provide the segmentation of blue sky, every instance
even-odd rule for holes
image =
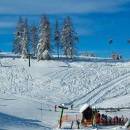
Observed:
[[[13,34],[15,31],[15,26],[19,16],[25,16],[29,18],[29,22],[33,24],[38,24],[40,15],[47,14],[50,18],[52,24],[51,25],[52,31],[53,29],[54,21],[55,17],[59,17],[60,23],[62,23],[64,17],[69,15],[72,17],[76,32],[78,32],[80,41],[77,45],[78,51],[84,51],[93,52],[100,56],[104,57],[108,56],[113,52],[117,52],[121,54],[126,58],[130,58],[130,44],[127,42],[130,37],[130,0],[28,0],[24,1],[16,0],[0,0],[0,50],[7,51],[11,51],[13,38]],[[108,41],[112,38],[113,40],[113,44],[109,46]]]

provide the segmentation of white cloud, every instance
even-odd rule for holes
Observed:
[[[87,13],[104,12],[114,12],[119,11],[123,9],[122,5],[127,4],[125,3],[130,2],[130,0],[28,0],[24,1],[16,0],[0,0],[0,11],[1,15],[3,13],[20,14],[42,14],[46,13],[49,14],[66,13]]]

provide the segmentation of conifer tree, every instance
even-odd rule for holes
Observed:
[[[43,59],[46,60],[50,59],[50,53],[49,55],[50,47],[50,23],[48,18],[46,17],[48,16],[42,16],[41,19],[39,30],[40,31],[39,36],[39,42],[37,48],[38,53],[37,51],[37,57],[38,61]]]
[[[64,54],[65,54],[67,58],[71,58],[72,59],[74,55],[76,50],[75,49],[75,44],[78,40],[78,37],[74,29],[71,18],[70,17],[66,17],[68,18],[65,18],[62,30],[61,38],[62,46],[63,44]]]
[[[34,25],[33,25],[30,30],[30,36],[31,34],[30,38],[31,42],[31,47],[32,53],[35,57],[37,53],[37,51],[38,37],[38,30],[36,26]]]
[[[28,57],[29,49],[29,30],[28,21],[29,20],[25,19],[23,28],[22,37],[21,43],[22,45],[22,58],[27,58]]]
[[[55,29],[54,38],[57,50],[58,59],[59,59],[60,51],[60,33],[58,20],[56,18]]]
[[[19,17],[19,18],[16,29],[15,38],[13,42],[13,48],[12,52],[14,52],[16,54],[21,54],[22,52],[22,43],[21,45],[23,31],[24,23],[24,21],[22,17]]]

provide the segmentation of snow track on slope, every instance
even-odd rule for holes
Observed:
[[[115,79],[104,85],[102,85],[96,88],[88,93],[82,97],[78,99],[73,102],[75,106],[76,107],[77,107],[85,103],[89,103],[89,104],[93,105],[99,101],[100,100],[101,100],[104,95],[105,95],[114,88],[122,82],[127,79],[130,79],[130,73],[128,73]]]

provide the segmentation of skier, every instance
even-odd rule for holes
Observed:
[[[77,123],[78,128],[76,129],[80,129],[80,121],[78,120],[76,121]]]
[[[122,114],[121,119],[121,125],[124,125],[124,116]]]
[[[71,104],[71,110],[73,110],[73,104]]]
[[[71,130],[73,127],[73,122],[74,124],[73,120],[71,124]]]
[[[57,112],[57,105],[55,105],[55,112]]]

